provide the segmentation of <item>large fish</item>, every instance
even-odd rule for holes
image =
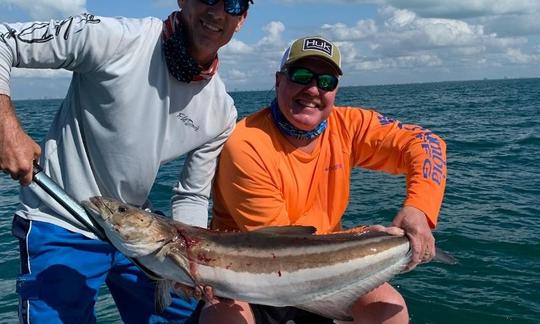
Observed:
[[[111,199],[95,197],[82,203],[84,207],[100,225],[111,242],[117,249],[162,279],[162,283],[178,282],[191,286],[202,284],[212,286],[217,296],[246,301],[250,303],[278,306],[294,306],[330,318],[341,320],[351,320],[351,304],[359,297],[380,285],[402,271],[410,260],[411,254],[408,239],[379,232],[314,235],[314,228],[299,226],[271,227],[251,232],[220,232],[186,225],[161,216],[141,210]],[[162,298],[169,297],[166,284],[162,286]],[[161,299],[161,306],[168,301]]]

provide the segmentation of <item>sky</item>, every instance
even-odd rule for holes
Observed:
[[[469,80],[540,77],[540,0],[298,0],[254,0],[243,28],[233,36],[232,41],[220,50],[220,74],[229,91],[258,90],[272,90],[274,81],[274,75],[284,50],[294,39],[309,35],[321,35],[336,43],[341,50],[344,74],[340,82],[341,86],[370,85]],[[176,1],[170,0],[0,0],[0,21],[7,22],[59,19],[84,12],[88,12],[99,16],[154,17],[164,18],[178,7]],[[62,98],[71,79],[68,71],[13,69],[11,82],[12,98],[20,99]]]

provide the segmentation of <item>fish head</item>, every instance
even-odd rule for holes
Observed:
[[[159,216],[113,199],[97,196],[91,198],[87,201],[83,201],[82,205],[90,215],[103,229],[107,237],[117,249],[129,257],[139,257],[148,255],[158,250],[173,239],[176,235],[173,228],[165,226],[164,222]]]

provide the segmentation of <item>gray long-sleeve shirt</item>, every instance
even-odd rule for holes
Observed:
[[[139,206],[145,205],[160,165],[188,153],[172,198],[173,217],[178,220],[200,226],[206,226],[208,217],[208,200],[218,154],[236,122],[236,112],[233,102],[217,74],[209,80],[186,83],[179,82],[169,75],[162,52],[161,41],[162,21],[154,18],[136,19],[99,17],[86,14],[59,21],[22,23],[0,25],[0,93],[9,95],[9,78],[11,67],[50,68],[73,70],[73,77],[67,94],[42,145],[40,163],[48,174],[75,199],[79,201],[95,195],[107,196]],[[92,237],[72,216],[37,186],[32,185],[21,189],[22,210],[16,212],[24,218],[49,222]]]

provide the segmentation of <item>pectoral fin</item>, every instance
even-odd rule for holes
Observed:
[[[172,302],[171,291],[172,285],[172,281],[168,280],[161,280],[157,282],[155,290],[155,308],[158,313],[162,313]]]

